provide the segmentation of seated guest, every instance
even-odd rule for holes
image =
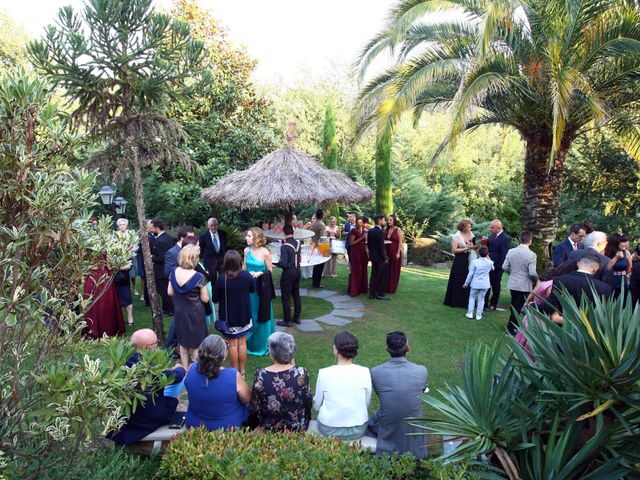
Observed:
[[[336,365],[319,370],[314,401],[314,405],[318,413],[318,429],[322,435],[338,437],[347,440],[354,440],[362,437],[366,431],[368,418],[368,408],[371,397],[371,376],[368,368],[353,364],[353,358],[357,355],[358,347],[357,337],[346,331],[337,334],[334,339],[333,352],[337,359]]]
[[[391,360],[371,369],[373,388],[380,400],[380,407],[375,413],[369,422],[368,428],[378,436],[376,454],[391,453],[397,452],[401,454],[408,452],[420,459],[426,457],[426,435],[409,435],[417,433],[424,433],[424,430],[410,425],[403,420],[408,417],[420,417],[424,414],[419,396],[428,387],[428,372],[426,367],[407,361],[406,355],[409,351],[407,336],[402,332],[392,332],[386,336],[387,352],[391,355]]]
[[[251,424],[266,430],[281,431],[286,430],[303,432],[307,430],[311,416],[312,393],[307,369],[295,365],[294,357],[296,350],[296,344],[293,336],[283,332],[275,332],[268,337],[269,355],[272,361],[272,365],[256,371],[251,398]]]
[[[137,442],[163,425],[168,424],[178,405],[178,396],[181,390],[183,380],[185,376],[185,370],[178,363],[171,369],[164,372],[168,376],[173,376],[173,393],[170,393],[170,386],[153,394],[145,392],[146,401],[137,407],[135,411],[127,420],[125,425],[118,432],[112,432],[106,435],[118,445],[130,445]],[[154,350],[158,348],[157,335],[150,329],[141,329],[133,333],[131,341],[137,350],[128,360],[126,364],[130,368],[139,361],[143,350]]]
[[[595,277],[601,266],[599,258],[595,255],[591,254],[587,254],[577,262],[578,270],[574,272],[555,277],[553,281],[554,288],[548,300],[549,304],[556,310],[552,315],[552,320],[559,324],[562,324],[562,308],[558,296],[563,286],[573,298],[577,305],[581,305],[582,297],[586,296],[590,302],[594,302],[594,293],[601,297],[609,298],[612,294],[612,289],[608,284],[596,278]],[[545,309],[549,309],[548,305]]]
[[[185,384],[188,393],[189,403],[186,418],[186,428],[205,426],[208,430],[225,429],[242,426],[248,415],[248,404],[251,394],[245,380],[235,368],[224,368],[223,363],[227,356],[228,352],[226,341],[217,335],[209,335],[201,343],[198,350],[198,360],[190,368],[186,375]]]

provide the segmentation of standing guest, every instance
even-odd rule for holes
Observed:
[[[640,297],[640,261],[634,261],[632,268],[632,273],[629,282],[629,289],[631,296],[633,306],[637,305],[639,301]]]
[[[321,434],[340,438],[347,440],[355,440],[362,437],[366,431],[368,420],[368,409],[371,397],[372,386],[370,373],[368,368],[354,364],[353,359],[358,353],[358,342],[356,337],[349,332],[345,331],[337,334],[334,339],[333,352],[337,360],[336,365],[319,370],[315,392],[314,405],[318,413],[318,428]]]
[[[275,332],[268,338],[269,348],[269,354],[272,361],[272,365],[257,370],[254,379],[251,400],[250,424],[268,431],[281,431],[306,432],[311,418],[312,394],[309,375],[305,368],[296,366],[295,361],[296,344],[293,336],[283,332]]]
[[[202,253],[205,268],[208,273],[208,277],[214,285],[218,275],[222,270],[224,256],[227,250],[227,233],[218,229],[218,220],[215,218],[209,218],[207,224],[209,229],[200,236],[200,246]]]
[[[114,279],[115,286],[121,308],[124,308],[127,314],[128,324],[130,326],[134,325],[131,291],[131,284],[130,271],[132,267],[132,263],[130,262],[121,267]]]
[[[367,272],[368,257],[365,243],[366,235],[364,228],[363,217],[357,219],[355,227],[351,229],[349,236],[350,246],[350,271],[348,285],[348,291],[350,296],[356,296],[368,293]]]
[[[170,282],[167,293],[173,298],[176,309],[175,316],[176,335],[182,364],[187,369],[191,360],[196,361],[198,347],[207,334],[205,319],[205,310],[203,302],[208,302],[210,298],[205,286],[206,280],[203,275],[195,271],[200,253],[199,247],[188,245],[181,250],[178,257],[178,267],[170,275]]]
[[[154,270],[154,274],[157,290],[162,300],[162,305],[163,315],[169,316],[173,315],[173,305],[169,297],[168,292],[169,277],[165,272],[165,254],[175,245],[172,239],[165,231],[165,222],[159,219],[155,219],[151,221],[153,226],[155,235],[154,246],[152,253],[152,258]]]
[[[329,219],[329,224],[325,230],[325,235],[329,238],[330,242],[339,238],[339,227],[336,222],[336,217],[332,215]],[[329,261],[325,263],[322,276],[325,277],[337,277],[336,270],[337,258],[337,254],[332,253]]]
[[[228,354],[227,342],[217,335],[209,335],[201,343],[198,350],[197,362],[193,364],[186,375],[185,384],[188,394],[189,401],[185,424],[187,428],[196,428],[203,426],[210,431],[233,428],[242,426],[248,415],[248,403],[251,398],[251,393],[244,379],[235,368],[224,368],[223,364]]]
[[[482,245],[478,250],[479,257],[471,263],[467,277],[463,286],[463,288],[471,287],[467,313],[466,317],[472,320],[474,312],[474,307],[476,314],[476,320],[481,320],[484,307],[485,296],[487,291],[490,287],[489,273],[494,269],[494,264],[488,257],[488,248]],[[475,304],[477,297],[477,309]]]
[[[246,336],[252,328],[252,322],[250,294],[255,291],[252,275],[242,269],[242,258],[236,250],[230,250],[225,255],[223,265],[223,273],[217,280],[213,288],[213,301],[219,304],[219,313],[220,321],[215,326],[221,326],[219,330],[229,343],[228,347],[231,366],[239,371],[244,378],[247,355],[247,349]]]
[[[614,296],[617,298],[624,287],[625,293],[629,288],[629,278],[631,277],[633,266],[633,262],[631,254],[629,250],[630,244],[627,236],[623,233],[612,233],[608,238],[604,254],[611,259],[606,268],[609,273],[607,277],[608,281],[614,292]]]
[[[410,351],[407,336],[403,332],[397,331],[386,335],[386,350],[392,359],[371,369],[371,375],[373,388],[380,400],[380,407],[369,421],[368,428],[377,435],[376,454],[410,453],[418,459],[425,458],[427,452],[425,447],[427,439],[423,429],[412,426],[404,420],[408,417],[422,417],[424,413],[419,396],[428,390],[428,372],[426,367],[408,361],[405,356]]]
[[[533,234],[527,230],[520,233],[520,245],[512,249],[508,252],[503,265],[503,270],[509,273],[509,277],[507,285],[511,293],[511,313],[507,327],[508,331],[513,335],[517,334],[518,326],[517,316],[521,311],[525,304],[526,300],[533,288],[534,282],[537,282],[538,276],[536,270],[537,255],[529,249],[533,239]]]
[[[369,298],[375,298],[379,300],[391,300],[385,294],[385,290],[388,284],[388,268],[389,260],[385,248],[384,237],[385,217],[382,215],[376,215],[374,219],[375,226],[367,233],[369,257],[372,265],[372,269],[369,284]]]
[[[213,296],[212,287],[213,287],[212,283],[208,279],[208,274],[200,258],[195,268],[196,272],[202,274],[205,278],[207,291],[210,298],[209,302],[203,302],[205,310],[205,318],[207,330],[208,330],[210,324],[217,320],[215,307],[212,300]],[[199,237],[195,236],[186,236],[182,242],[182,249],[187,245],[192,245],[199,248]]]
[[[584,225],[585,229],[585,231],[587,235],[595,231],[595,228],[593,222],[589,221],[583,221],[582,224]]]
[[[263,282],[258,283],[261,277],[267,275],[271,283],[272,261],[270,252],[266,245],[266,240],[261,228],[253,227],[247,231],[245,239],[248,246],[244,252],[244,267],[252,276],[254,280],[254,292],[250,294],[251,310],[253,325],[247,339],[247,352],[252,355],[263,356],[268,354],[268,337],[276,330],[273,316],[273,307],[270,293],[268,293],[268,288],[262,288]]]
[[[133,252],[132,258],[131,267],[128,271],[131,282],[130,282],[133,289],[133,293],[135,296],[139,295],[136,286],[135,278],[139,276],[137,271],[138,267],[137,258],[137,254],[139,250],[139,246],[137,243],[133,248],[132,252]],[[116,222],[117,227],[116,234],[121,237],[125,237],[128,231],[129,221],[125,218],[119,218]]]
[[[283,270],[280,280],[281,297],[283,312],[283,321],[277,322],[278,326],[290,327],[292,321],[297,324],[301,323],[300,319],[301,313],[301,303],[299,286],[301,275],[300,267],[301,259],[301,255],[300,242],[294,239],[294,228],[290,225],[285,225],[283,229],[285,240],[281,247],[280,261],[276,264]],[[294,305],[294,310],[293,321],[291,317],[291,297],[293,297]]]
[[[342,236],[345,240],[345,246],[347,253],[348,260],[350,263],[350,234],[351,230],[355,227],[356,223],[356,219],[357,217],[355,211],[349,211],[347,217],[347,222],[343,225]]]
[[[471,230],[473,223],[467,219],[462,219],[457,226],[457,232],[452,236],[451,245],[451,249],[454,255],[454,260],[451,268],[445,297],[444,304],[453,307],[467,308],[469,300],[469,289],[462,288],[468,275],[469,263],[469,256],[470,252],[475,250],[474,235]]]
[[[166,275],[168,279],[177,266],[179,253],[183,245],[183,242],[186,237],[195,235],[195,230],[191,227],[181,227],[178,232],[178,237],[177,241],[173,247],[166,252],[164,264],[165,275]],[[167,349],[172,350],[177,347],[177,341],[175,325],[175,317],[172,317],[166,344]]]
[[[556,267],[568,259],[571,252],[581,249],[584,249],[582,242],[586,235],[586,229],[584,225],[580,223],[577,223],[572,225],[569,231],[569,236],[562,242],[556,245],[553,251],[553,266]]]
[[[607,268],[611,259],[604,254],[607,246],[608,238],[604,232],[598,231],[593,231],[585,236],[583,241],[584,247],[583,249],[579,249],[570,253],[569,258],[571,260],[577,262],[586,255],[594,255],[599,259],[600,267],[595,274],[596,279],[608,282],[609,272]]]
[[[596,275],[600,267],[600,259],[594,254],[590,253],[583,256],[577,263],[577,271],[554,277],[554,288],[548,300],[548,304],[542,307],[546,312],[552,312],[551,319],[558,324],[563,324],[562,311],[562,307],[557,293],[564,287],[573,298],[576,304],[580,306],[582,299],[586,296],[587,301],[594,302],[594,294],[608,299],[612,294],[612,288],[606,283],[597,279]]]
[[[312,223],[309,229],[315,233],[312,240],[317,249],[319,242],[321,236],[325,235],[326,227],[323,221],[324,213],[323,209],[318,209],[315,215],[316,221]],[[325,288],[321,283],[322,273],[325,265],[321,263],[313,266],[312,281],[312,288]]]
[[[98,339],[106,335],[110,337],[125,334],[125,327],[122,312],[115,285],[111,280],[111,273],[108,267],[106,254],[101,254],[85,279],[83,293],[83,299],[91,299],[91,303],[84,316],[87,325],[85,331],[90,338]]]
[[[312,278],[313,274],[313,266],[306,266],[301,268],[301,278],[306,279]],[[303,227],[304,229],[309,230],[311,225],[316,222],[316,214],[314,213],[311,217],[310,221],[306,223]]]
[[[135,411],[130,415],[125,424],[119,431],[109,433],[106,437],[112,440],[118,445],[132,445],[155,431],[160,427],[169,423],[178,405],[178,395],[181,390],[181,385],[185,376],[185,369],[177,363],[172,369],[163,371],[165,375],[173,379],[171,387],[167,387],[155,392],[152,396],[151,392],[144,392],[145,400],[143,404],[139,404]],[[126,367],[130,368],[137,364],[146,350],[156,350],[158,346],[157,335],[150,329],[141,329],[134,332],[131,337],[131,342],[136,348],[136,352],[127,360]]]
[[[387,293],[396,293],[399,282],[402,264],[402,249],[404,241],[403,233],[398,224],[396,214],[388,215],[386,229],[384,230],[385,246],[386,253],[389,260],[389,264],[388,285],[386,289]]]
[[[491,295],[489,299],[489,291],[485,297],[486,311],[498,310],[498,306],[501,290],[501,282],[503,271],[502,266],[506,257],[507,253],[511,247],[511,239],[507,233],[503,230],[503,226],[501,220],[495,219],[489,224],[490,236],[486,239],[489,252],[489,257],[494,263],[494,270],[490,273]]]

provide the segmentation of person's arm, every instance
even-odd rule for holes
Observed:
[[[627,265],[626,274],[629,279],[632,273],[633,263],[633,261],[632,256],[628,250],[625,250],[625,255],[627,259]]]
[[[610,259],[608,263],[607,262],[606,270],[612,270],[614,266],[620,259],[624,257],[624,253],[620,251],[618,251],[614,256],[614,257]]]
[[[170,251],[167,251],[167,252],[164,257],[164,270],[166,275],[169,275],[177,266],[177,255],[172,255]]]
[[[266,266],[268,271],[271,272],[272,272],[273,267],[272,264],[272,260],[270,250],[266,248],[264,248],[265,252],[265,256],[264,257]]]
[[[555,323],[561,326],[563,325],[563,318],[561,314],[557,311],[556,311],[552,313],[550,319]]]
[[[467,288],[468,286],[471,282],[475,273],[477,267],[474,260],[474,262],[472,262],[467,276],[465,281],[463,285],[463,288]]]
[[[313,404],[316,410],[319,411],[323,403],[324,391],[324,385],[323,374],[322,370],[319,370],[316,386],[316,390],[315,395],[313,399]]]
[[[558,244],[554,247],[552,256],[553,262],[553,266],[556,267],[561,263],[563,262],[563,243],[565,242],[563,242]]]
[[[463,253],[468,252],[469,249],[465,246],[466,247],[459,247],[458,240],[457,242],[456,238],[452,238],[451,243],[451,247],[452,253],[456,254],[459,253]]]
[[[251,397],[251,393],[248,387],[244,378],[237,370],[236,375],[236,382],[238,399],[239,399],[241,403],[246,404],[250,403]]]
[[[208,291],[208,290],[205,285],[201,281],[200,290],[200,300],[205,303],[209,303],[210,297]]]
[[[366,370],[365,390],[366,398],[366,402],[367,410],[370,404],[372,393],[372,385],[371,376],[370,372],[368,368],[364,367]]]
[[[381,231],[378,234],[378,247],[380,250],[382,254],[384,261],[387,262],[389,261],[389,258],[387,254],[384,241],[384,235]]]
[[[175,293],[173,289],[171,281],[168,282],[167,292],[169,296],[174,296]],[[174,272],[172,272],[172,275],[174,275]]]
[[[399,240],[399,244],[398,251],[396,257],[396,258],[400,258],[402,254],[403,250],[404,236],[402,230],[399,228],[397,228]]]
[[[538,278],[536,267],[537,260],[537,256],[534,252],[533,260],[528,264],[528,273],[529,277],[533,282],[537,282]]]
[[[510,266],[511,268],[510,261],[508,254],[505,257],[505,259],[502,266],[502,270],[507,272],[508,274],[510,271]]]
[[[249,250],[249,247],[247,247],[244,249],[243,264],[243,270],[247,270],[246,262],[247,254]]]
[[[224,293],[223,288],[222,276],[219,276],[212,288],[212,302],[215,303],[219,303],[221,300]]]

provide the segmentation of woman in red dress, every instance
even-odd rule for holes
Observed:
[[[87,326],[85,330],[86,335],[95,339],[100,339],[105,333],[108,337],[125,334],[125,326],[119,299],[116,290],[115,284],[112,280],[112,275],[108,268],[105,266],[106,258],[101,260],[99,265],[92,269],[85,279],[84,285],[83,296],[86,299],[91,297],[91,306],[84,315]]]
[[[355,225],[351,230],[349,235],[350,247],[350,265],[349,286],[348,291],[350,296],[356,296],[360,294],[366,294],[368,291],[368,284],[367,271],[368,257],[365,244],[366,234],[362,218],[358,218]]]
[[[396,215],[389,215],[387,221],[387,226],[384,232],[385,244],[386,253],[389,259],[389,269],[387,293],[395,293],[397,289],[400,277],[402,262],[402,256],[403,234],[397,223]]]

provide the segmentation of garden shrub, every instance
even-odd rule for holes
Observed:
[[[433,238],[416,238],[408,247],[407,258],[408,262],[418,265],[429,266],[442,259],[443,255],[440,250],[437,240]]]
[[[160,478],[174,479],[197,478],[201,480],[212,480],[232,478],[259,479],[263,480],[338,479],[368,480],[383,479],[407,480],[412,478],[416,468],[415,459],[408,454],[401,456],[374,456],[358,447],[333,438],[287,432],[269,432],[238,430],[209,432],[201,428],[190,430],[180,435],[173,441],[165,454],[158,474]]]

